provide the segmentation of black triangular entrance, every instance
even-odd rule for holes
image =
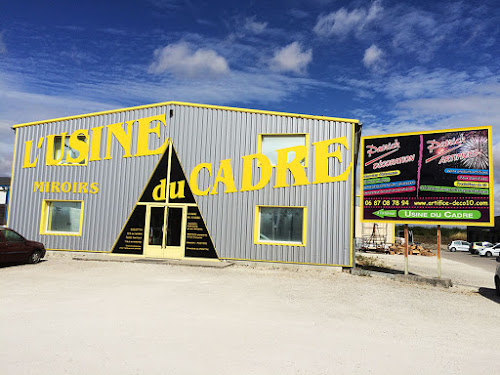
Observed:
[[[185,243],[185,257],[210,258],[218,258],[218,256],[200,211],[197,205],[175,150],[171,142],[170,142],[133,210],[112,250],[113,253],[144,255],[144,238],[146,207],[146,203],[169,204],[191,204],[187,208],[187,221]],[[166,178],[170,169],[170,179]],[[166,185],[170,181],[169,187]]]

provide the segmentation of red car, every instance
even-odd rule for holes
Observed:
[[[34,264],[39,262],[44,257],[46,253],[45,247],[42,243],[28,240],[16,232],[8,228],[0,226],[0,263],[17,262],[25,262]]]

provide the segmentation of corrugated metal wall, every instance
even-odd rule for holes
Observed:
[[[150,149],[159,147],[167,137],[171,138],[188,179],[192,169],[200,163],[212,163],[212,176],[200,172],[199,185],[203,190],[215,180],[220,160],[230,159],[237,188],[241,187],[242,156],[257,153],[258,134],[279,133],[309,133],[309,159],[307,171],[308,181],[314,181],[314,142],[346,136],[350,150],[340,147],[343,163],[330,159],[330,176],[342,173],[353,158],[354,125],[350,123],[201,107],[167,103],[163,105],[38,125],[17,128],[17,142],[11,201],[10,225],[30,238],[44,242],[49,249],[109,251],[155,167],[160,155],[124,158],[121,147],[115,141],[111,160],[92,162],[87,166],[46,166],[44,152],[40,152],[37,168],[22,168],[25,141],[32,140],[36,143],[39,137],[107,125],[166,113],[167,129],[162,129],[161,140],[150,135]],[[248,192],[224,193],[224,185],[220,184],[217,195],[195,196],[220,258],[245,259],[319,264],[349,265],[351,260],[352,223],[352,187],[353,169],[347,182],[331,183],[274,189],[274,172],[268,185],[261,190]],[[307,246],[254,245],[255,205],[307,206]],[[81,199],[85,202],[82,237],[39,235],[42,199]],[[99,182],[99,194],[33,193],[33,181]],[[102,132],[101,157],[105,156],[106,132]],[[132,140],[137,140],[136,128]],[[259,168],[254,167],[254,176]]]

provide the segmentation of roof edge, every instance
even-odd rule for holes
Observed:
[[[90,113],[79,115],[58,118],[32,122],[17,124],[12,126],[13,129],[41,124],[45,124],[68,120],[78,119],[92,116],[110,114],[125,111],[143,109],[169,105],[175,105],[213,109],[217,109],[240,112],[264,114],[282,116],[301,118],[322,120],[331,121],[355,123],[358,124],[360,120],[333,117],[312,115],[290,113],[264,110],[258,110],[234,107],[213,105],[209,105],[193,103],[173,101],[137,106],[129,107],[117,109]]]

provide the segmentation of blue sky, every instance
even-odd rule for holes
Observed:
[[[10,175],[14,136],[11,126],[18,123],[173,100],[359,119],[363,124],[363,135],[493,125],[493,137],[496,187],[500,187],[500,92],[500,55],[499,42],[500,6],[497,1],[391,1],[287,0],[267,1],[128,0],[88,1],[73,2],[58,0],[49,2],[20,0],[3,2],[0,6],[0,175]],[[497,207],[500,207],[500,195],[496,195]]]

